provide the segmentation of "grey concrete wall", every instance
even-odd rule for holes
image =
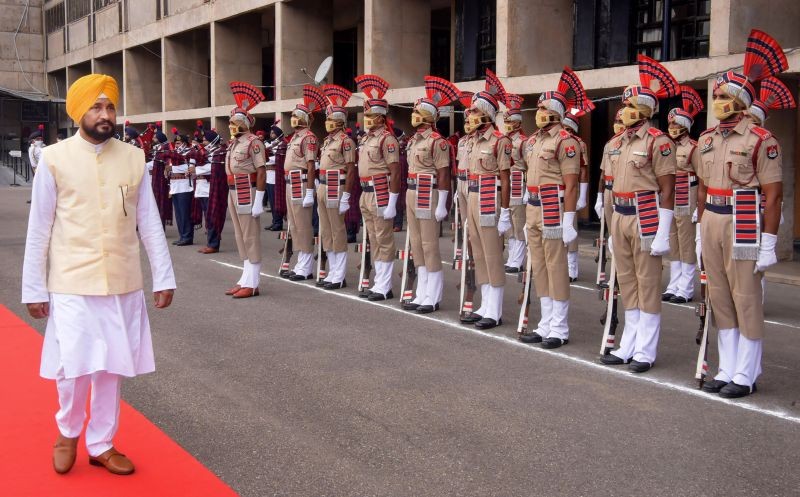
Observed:
[[[0,86],[16,90],[31,91],[38,90],[45,91],[44,62],[44,41],[42,31],[42,0],[32,0],[26,16],[24,3],[17,0],[0,0]],[[14,44],[14,34],[19,25],[19,32],[16,38],[16,51]],[[16,61],[18,51],[20,60]]]
[[[123,73],[123,56],[121,52],[106,57],[95,59],[93,69],[95,73],[106,74],[113,77],[117,82],[120,92],[119,103],[117,107],[117,113],[121,115],[125,115],[125,87]]]
[[[408,0],[401,2],[394,0],[365,0],[365,26],[364,71],[380,75],[394,88],[420,86],[429,69],[430,49],[430,3],[424,0]]]
[[[240,33],[258,33],[261,29],[261,22],[259,16],[250,16],[239,17],[212,24],[212,37],[214,45],[212,56],[214,106],[226,106],[235,104],[229,86],[230,81],[244,81],[257,85],[261,85],[262,67],[261,37],[255,36],[242,37]]]
[[[543,74],[559,72],[572,61],[573,33],[573,0],[538,0],[534,9],[530,0],[498,0],[497,37],[499,46],[502,39],[504,47],[498,46],[498,56],[502,50],[507,53],[506,64],[503,68],[498,57],[497,72],[501,76],[513,76]],[[501,11],[501,4],[505,4],[505,9]]]
[[[122,7],[122,3],[115,3],[95,13],[95,33],[97,42],[101,42],[120,33],[120,15]]]
[[[130,30],[135,30],[156,22],[157,6],[156,2],[161,0],[137,0],[134,6],[129,5],[128,10],[128,26]]]
[[[322,61],[333,53],[333,45],[332,0],[300,0],[276,5],[276,22],[278,26],[276,32],[276,79],[279,86],[276,96],[282,99],[300,98],[302,94],[302,86],[288,86],[311,81],[300,70],[304,67],[312,75]]]
[[[168,15],[173,15],[190,10],[190,9],[204,5],[209,2],[202,0],[168,0]]]
[[[67,25],[69,45],[69,50],[72,51],[89,45],[89,17],[85,17]]]
[[[208,76],[209,72],[208,63],[210,59],[209,46],[209,29],[197,29],[177,36],[164,38],[165,104],[165,111],[210,107],[210,103],[208,95],[210,81]]]
[[[126,97],[125,106],[127,114],[142,114],[162,111],[162,90],[161,59],[139,47],[136,47],[125,51],[123,55],[125,67],[124,85],[126,90]]]

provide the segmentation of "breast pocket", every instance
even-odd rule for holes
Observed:
[[[369,146],[364,146],[367,156],[371,162],[376,163],[381,162],[382,156],[381,152],[378,146],[371,145]]]
[[[479,157],[479,166],[482,172],[496,172],[498,167],[496,158],[489,149],[488,151],[481,151]]]
[[[560,173],[560,167],[557,160],[555,152],[551,151],[546,151],[542,150],[537,157],[537,161],[540,168],[541,167],[543,171],[550,173]]]
[[[420,164],[427,167],[432,165],[432,158],[431,153],[429,148],[417,148],[414,153],[416,161]]]
[[[743,186],[749,184],[755,177],[755,170],[752,163],[744,157],[740,157],[729,157],[728,166],[729,179],[738,185]]]

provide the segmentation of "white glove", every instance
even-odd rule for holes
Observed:
[[[589,183],[579,183],[579,195],[576,206],[576,211],[583,209],[587,206],[587,194]]]
[[[578,234],[573,226],[576,212],[564,212],[562,222],[562,240],[566,246],[577,238]]]
[[[613,255],[613,249],[612,236],[609,235],[609,236],[607,240],[607,251]]]
[[[387,206],[384,210],[383,219],[388,220],[393,219],[396,215],[396,204],[400,193],[391,193],[390,191],[389,197],[389,201]]]
[[[254,202],[251,211],[252,217],[259,217],[264,211],[263,203],[263,199],[266,191],[258,191],[257,189],[255,196]]]
[[[594,208],[595,211],[598,217],[602,219],[604,215],[604,210],[603,193],[602,191],[598,192],[598,193]]]
[[[435,218],[437,222],[441,222],[443,220],[448,217],[448,212],[446,204],[449,192],[446,190],[438,190],[438,202],[437,207],[435,213]]]
[[[702,268],[701,257],[702,253],[701,232],[701,223],[697,223],[696,226],[695,242],[696,246],[695,250],[697,259],[698,267]]]
[[[523,200],[523,205],[527,205],[528,204],[530,195],[528,190],[526,188],[523,195],[522,202]]]
[[[510,209],[506,208],[501,208],[500,216],[498,221],[497,228],[500,235],[502,235],[506,232],[512,228],[511,220]]]
[[[314,182],[315,186],[315,189],[319,188],[320,184],[321,184],[319,178],[315,178]]]
[[[691,218],[691,222],[693,223],[697,223],[698,221],[698,213],[697,209],[695,209],[692,214]]]
[[[669,243],[669,235],[673,218],[673,211],[669,209],[659,208],[659,222],[657,232],[651,246],[650,256],[661,256],[669,254],[670,250]]]
[[[306,208],[308,207],[312,207],[314,203],[314,190],[311,188],[306,188],[305,194],[302,203],[302,207]]]
[[[777,235],[766,233],[762,233],[758,259],[755,266],[754,273],[761,272],[765,272],[767,268],[777,263],[777,259],[775,250],[777,239]]]
[[[338,211],[340,215],[344,214],[348,211],[350,206],[349,201],[351,194],[347,192],[343,192],[340,199],[339,203],[339,207]]]

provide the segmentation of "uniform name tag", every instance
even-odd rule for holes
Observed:
[[[644,152],[634,151],[633,154],[634,155],[643,157],[647,157],[647,152]]]
[[[608,152],[608,155],[621,155],[621,151],[619,149],[615,149]]]
[[[731,154],[734,155],[746,157],[748,152],[744,151],[731,150]]]

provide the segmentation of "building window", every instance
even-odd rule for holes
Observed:
[[[94,0],[94,11],[97,11],[102,9],[113,4],[115,4],[119,2],[119,0]]]
[[[481,5],[478,36],[478,75],[485,74],[486,69],[495,70],[496,54],[496,0],[485,0]]]
[[[431,13],[430,63],[430,74],[447,79],[451,78],[450,69],[450,39],[451,35],[450,22],[450,7],[430,11]]]
[[[334,59],[332,80],[334,84],[341,86],[351,91],[356,91],[356,87],[354,79],[358,73],[358,45],[357,40],[358,34],[357,27],[333,32],[333,55]]]
[[[710,0],[671,0],[670,60],[675,60],[700,57],[707,57],[709,53],[710,15]]]
[[[90,0],[67,0],[67,22],[71,23],[89,15],[91,11],[91,5]]]
[[[64,4],[62,2],[50,8],[45,11],[45,21],[47,34],[49,34],[64,28],[65,20]]]

